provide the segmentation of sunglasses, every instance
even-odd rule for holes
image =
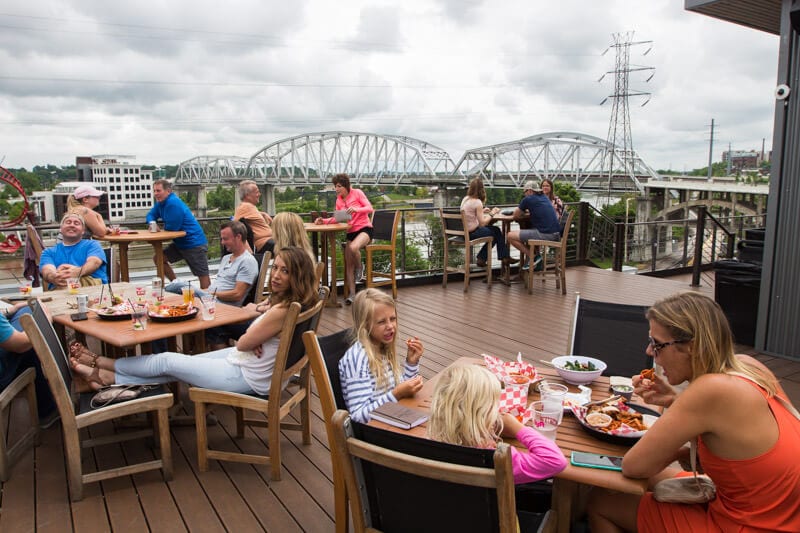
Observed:
[[[675,340],[661,343],[657,343],[652,337],[648,337],[649,346],[652,348],[653,352],[657,355],[660,350],[666,347],[673,345],[687,343],[691,340]]]

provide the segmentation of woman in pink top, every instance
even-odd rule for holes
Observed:
[[[515,484],[527,483],[552,477],[564,470],[567,464],[565,457],[557,445],[530,427],[522,425],[513,415],[499,412],[500,381],[485,368],[474,364],[458,364],[446,368],[440,376],[433,395],[430,417],[427,426],[428,436],[432,439],[457,445],[481,448],[495,448],[501,437],[514,437],[529,449],[527,454],[514,447],[510,447]]]
[[[375,211],[362,190],[351,188],[350,177],[346,174],[336,174],[332,179],[337,195],[335,210],[346,210],[351,216],[346,237],[348,242],[345,251],[344,259],[345,269],[345,277],[348,281],[348,296],[345,301],[349,306],[353,301],[356,291],[356,282],[360,280],[363,275],[363,269],[361,261],[361,249],[366,247],[372,241],[373,229],[369,215]],[[318,224],[330,224],[336,222],[335,217],[325,219],[319,218],[314,222]]]

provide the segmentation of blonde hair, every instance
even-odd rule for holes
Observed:
[[[72,211],[78,208],[85,208],[82,202],[74,197],[71,193],[67,198],[66,207],[68,211]]]
[[[473,364],[457,364],[446,368],[442,373],[434,390],[427,430],[431,439],[458,445],[482,448],[494,447],[499,440],[502,424],[498,408],[500,393],[500,384],[497,378],[483,367]]]
[[[655,303],[646,313],[647,318],[666,328],[675,340],[687,341],[692,368],[692,381],[704,374],[717,373],[739,372],[749,376],[772,395],[776,394],[777,384],[775,379],[760,369],[745,363],[735,356],[733,338],[727,319],[718,304],[710,298],[699,293],[685,292],[669,296]]]
[[[289,246],[298,246],[306,251],[314,264],[316,261],[303,221],[298,214],[290,212],[281,212],[274,217],[271,225],[272,229],[272,238],[274,241],[274,249],[276,253],[280,250]]]
[[[391,296],[377,289],[369,288],[357,294],[354,300],[352,309],[354,327],[353,331],[354,339],[360,342],[366,354],[371,374],[375,376],[377,387],[382,390],[389,382],[389,377],[386,371],[385,361],[389,362],[390,369],[397,383],[401,378],[400,366],[396,356],[396,334],[390,344],[382,344],[378,349],[374,346],[370,333],[374,325],[375,308],[379,305],[387,305],[396,311],[395,303]]]

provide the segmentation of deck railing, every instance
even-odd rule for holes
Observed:
[[[580,202],[566,205],[576,212],[570,232],[566,257],[568,264],[591,264],[619,271],[633,269],[637,272],[658,275],[689,271],[693,271],[693,283],[699,283],[701,271],[710,267],[715,260],[733,256],[737,239],[743,238],[745,229],[764,226],[766,216],[747,216],[721,217],[712,215],[703,206],[698,209],[696,218],[664,221],[628,223],[614,221],[587,202]],[[425,279],[442,274],[443,242],[437,208],[400,208],[401,217],[397,242],[398,280],[418,279],[424,283]],[[134,245],[130,247],[129,258],[131,277],[144,277],[154,271],[152,260],[152,249],[148,244]],[[209,239],[210,264],[218,263],[220,251],[219,228],[229,217],[205,217],[198,219]],[[22,248],[18,252],[1,257],[5,264],[0,266],[0,285],[14,285],[22,270]],[[58,229],[57,223],[36,226],[48,245],[54,242]],[[384,254],[374,258],[379,271],[389,271],[389,258]],[[5,229],[6,234],[17,231],[24,240],[24,227]],[[130,221],[130,227],[144,230],[144,221]],[[342,253],[337,255],[337,269],[342,270]],[[306,220],[310,220],[310,214],[300,214]]]

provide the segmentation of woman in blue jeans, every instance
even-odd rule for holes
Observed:
[[[467,194],[462,200],[460,209],[464,214],[466,224],[470,239],[491,236],[496,247],[498,257],[503,263],[508,264],[515,263],[519,260],[509,258],[509,250],[502,231],[499,227],[490,224],[492,217],[498,212],[497,208],[490,210],[483,205],[486,200],[486,194],[481,178],[475,178],[470,182]],[[477,264],[482,267],[486,265],[489,249],[485,244],[477,254]]]
[[[256,319],[238,341],[238,346],[192,356],[171,352],[143,356],[113,359],[92,354],[85,346],[75,343],[70,347],[72,367],[75,373],[87,381],[92,389],[116,383],[123,384],[164,383],[174,381],[182,381],[194,386],[238,393],[268,395],[279,342],[279,336],[289,305],[296,301],[306,310],[318,301],[317,284],[314,267],[306,250],[296,247],[287,247],[278,252],[273,265],[270,284],[272,291],[269,305],[263,315]]]

